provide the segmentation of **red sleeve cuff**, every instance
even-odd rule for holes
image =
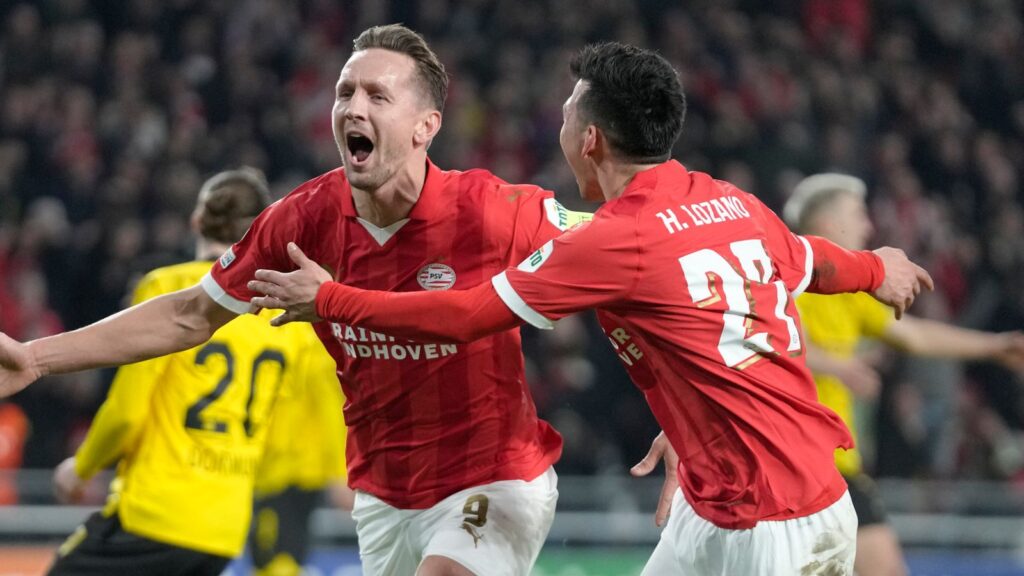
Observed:
[[[824,294],[831,294],[862,291],[873,292],[880,287],[885,277],[884,263],[877,255],[867,250],[855,251],[846,250],[826,239],[814,236],[804,236],[812,247],[814,258],[813,279],[807,291]]]
[[[340,283],[328,281],[323,283],[318,290],[315,299],[315,306],[317,315],[322,319],[334,321],[344,321],[345,312],[347,308],[348,298],[353,289]]]

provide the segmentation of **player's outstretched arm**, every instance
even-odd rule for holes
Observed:
[[[873,399],[878,396],[881,386],[881,377],[874,367],[857,357],[843,358],[817,346],[808,340],[805,335],[804,339],[806,364],[815,374],[827,374],[836,377],[852,391],[857,397]]]
[[[811,248],[813,255],[813,275],[807,291],[822,294],[831,294],[862,291],[868,292],[879,301],[894,308],[898,320],[912,303],[923,287],[933,289],[933,282],[927,271],[911,261],[902,250],[890,247],[885,247],[872,251],[855,251],[847,250],[824,238],[809,235],[803,237]]]
[[[40,372],[34,364],[27,345],[14,340],[0,332],[0,397],[6,397],[22,389],[41,376]]]
[[[998,362],[1015,371],[1024,371],[1024,334],[1018,331],[999,333],[988,332],[964,328],[941,322],[907,315],[902,322],[890,324],[882,337],[888,343],[913,355],[964,360],[986,360]]]
[[[22,344],[0,333],[0,397],[12,395],[44,375],[132,363],[184,350],[205,342],[220,327],[236,316],[212,300],[199,285],[150,300],[77,330]]]
[[[287,273],[263,270],[256,271],[256,279],[248,284],[249,289],[265,295],[250,300],[255,307],[285,310],[271,322],[277,326],[294,321],[316,321],[321,319],[350,324],[400,337],[438,342],[467,342],[521,325],[522,321],[506,306],[489,282],[467,290],[397,293],[356,289],[331,281],[330,275],[318,265],[307,258],[298,247],[290,243],[287,249],[298,269]]]

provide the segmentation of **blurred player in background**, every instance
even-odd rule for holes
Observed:
[[[877,339],[912,355],[964,360],[993,360],[1019,370],[1024,362],[1024,335],[1016,332],[998,334],[967,329],[908,315],[895,322],[890,310],[865,293],[831,295],[803,294],[796,300],[807,338],[808,365],[814,373],[819,399],[841,417],[855,437],[857,429],[854,414],[855,397],[875,398],[880,388],[879,375],[870,364],[857,357],[858,348],[866,338]],[[866,185],[860,178],[842,174],[828,173],[810,176],[798,184],[784,208],[783,215],[788,224],[799,233],[822,236],[850,250],[864,250],[873,231],[865,201]],[[854,449],[836,451],[836,464],[846,480],[859,521],[856,572],[861,576],[896,576],[907,573],[895,532],[888,523],[884,505],[872,480],[863,473],[860,450]]]
[[[273,323],[323,318],[368,326],[409,337],[464,341],[526,323],[551,329],[554,320],[583,309],[597,308],[601,325],[679,456],[678,476],[684,490],[676,490],[671,517],[643,574],[651,575],[852,574],[857,520],[844,481],[833,464],[833,450],[853,443],[841,419],[818,402],[813,382],[803,360],[798,316],[791,296],[807,288],[823,292],[870,290],[902,311],[931,278],[896,249],[850,252],[820,238],[798,238],[758,199],[708,175],[689,171],[669,156],[682,128],[685,100],[676,72],[665,59],[652,52],[617,43],[588,46],[573,59],[572,70],[578,82],[564,109],[561,145],[585,199],[605,202],[591,222],[547,243],[526,260],[468,291],[400,294],[359,290],[336,282],[292,243],[287,247],[299,269],[289,273],[260,269],[250,287],[267,295],[252,299],[254,305],[286,309]]]
[[[299,383],[300,390],[285,389],[280,393],[274,407],[263,456],[258,469],[255,486],[255,502],[250,539],[250,549],[257,576],[299,576],[309,550],[311,515],[326,493],[329,504],[350,512],[354,493],[346,486],[345,451],[346,430],[342,413],[344,398],[337,380],[333,375],[335,364],[327,353],[319,355],[329,377],[309,379]]]
[[[59,498],[72,502],[79,501],[87,481],[106,466],[119,463],[106,508],[92,516],[63,544],[49,573],[55,576],[124,575],[219,575],[231,559],[242,552],[253,506],[253,484],[267,437],[269,420],[279,394],[295,399],[314,392],[326,410],[340,410],[340,394],[322,393],[336,384],[333,362],[308,326],[282,331],[271,327],[266,316],[246,315],[218,330],[208,342],[187,351],[121,367],[78,453],[58,466],[54,479]],[[134,304],[193,285],[209,271],[215,258],[242,236],[253,220],[269,203],[269,194],[262,175],[251,169],[222,172],[204,183],[191,222],[198,237],[195,261],[157,269],[145,276],[134,293]],[[316,442],[334,445],[338,439],[316,438]],[[275,438],[275,444],[302,439]],[[342,435],[337,429],[322,432]]]
[[[371,289],[402,291],[440,291],[478,286],[588,215],[571,214],[555,201],[552,193],[533,186],[508,184],[485,170],[444,171],[429,162],[426,150],[440,129],[448,79],[438,59],[419,35],[399,25],[373,27],[361,33],[337,83],[332,119],[335,138],[344,166],[307,182],[262,213],[244,239],[227,250],[200,284],[157,298],[79,330],[22,344],[0,334],[0,396],[18,391],[43,375],[141,360],[202,344],[221,326],[248,309],[254,293],[245,286],[258,268],[292,268],[288,241],[299,242],[340,281]],[[557,479],[552,465],[561,454],[561,437],[538,416],[525,379],[519,331],[513,328],[464,345],[410,342],[352,324],[320,323],[314,327],[334,359],[347,400],[345,408],[349,485],[357,490],[354,509],[364,575],[528,575],[546,538],[557,501]]]

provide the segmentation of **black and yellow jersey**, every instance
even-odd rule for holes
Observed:
[[[806,336],[810,342],[827,352],[844,359],[853,357],[864,338],[882,338],[893,318],[892,310],[864,292],[852,294],[825,295],[806,293],[800,295],[796,301]],[[857,434],[854,412],[854,397],[849,388],[835,376],[814,373],[820,402],[838,414],[845,423],[856,440]],[[836,465],[842,474],[851,476],[862,472],[862,456],[856,447],[850,450],[836,449]]]
[[[258,497],[280,493],[290,486],[309,491],[322,489],[330,482],[345,480],[346,476],[345,457],[346,430],[343,414],[344,396],[337,378],[310,378],[299,382],[293,387],[283,390],[274,409],[263,457],[257,472],[255,488]],[[307,372],[333,374],[337,366],[328,353],[310,356]]]
[[[126,531],[158,541],[218,555],[235,556],[242,552],[251,515],[254,481],[267,438],[268,426],[276,400],[281,396],[338,386],[333,363],[309,324],[297,323],[274,329],[268,321],[276,312],[264,311],[259,315],[241,315],[218,330],[208,342],[190,350],[120,368],[110,391],[76,457],[76,472],[85,479],[118,460],[119,464],[105,513],[118,514]],[[198,261],[153,270],[139,283],[132,304],[195,285],[211,269],[211,262]]]

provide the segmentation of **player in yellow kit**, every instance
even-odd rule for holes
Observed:
[[[254,515],[250,535],[250,547],[256,576],[298,576],[309,549],[309,519],[326,488],[329,501],[335,506],[348,510],[352,508],[353,492],[346,486],[345,449],[346,430],[342,415],[343,393],[335,378],[313,378],[298,384],[306,389],[287,389],[282,392],[275,407],[264,454],[256,478]],[[324,353],[315,359],[323,365],[314,371],[333,374],[336,362]]]
[[[896,321],[888,308],[863,293],[826,296],[806,293],[796,299],[806,337],[808,365],[814,373],[820,401],[838,414],[856,438],[854,407],[856,395],[873,396],[879,387],[877,372],[857,357],[859,345],[864,338],[877,339],[913,355],[969,360],[994,360],[1018,369],[1024,359],[1024,335],[1018,332],[996,334],[967,329],[907,315]],[[866,187],[863,181],[852,176],[828,173],[809,176],[796,187],[783,212],[784,219],[796,233],[822,236],[851,251],[866,248],[872,229],[865,201]],[[836,465],[846,479],[859,522],[855,571],[860,576],[898,576],[907,573],[895,532],[887,522],[885,510],[872,481],[863,472],[860,452],[855,449],[836,451]]]
[[[63,462],[54,473],[58,494],[71,502],[79,498],[86,480],[114,462],[119,463],[106,508],[90,517],[61,547],[49,574],[56,576],[127,575],[219,575],[232,557],[242,552],[252,510],[254,482],[266,442],[269,420],[277,398],[336,385],[333,363],[309,326],[271,328],[269,310],[259,315],[243,315],[219,329],[209,341],[191,350],[122,367],[76,456]],[[263,176],[251,169],[219,173],[204,184],[191,222],[199,235],[196,261],[154,270],[141,281],[133,297],[136,303],[194,285],[211,269],[212,261],[242,236],[255,216],[269,204],[269,195]],[[341,411],[337,395],[323,399],[325,406]],[[322,439],[305,439],[308,445]]]

